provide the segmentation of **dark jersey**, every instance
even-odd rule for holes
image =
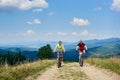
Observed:
[[[84,43],[80,43],[76,46],[79,46],[80,51],[83,51],[85,48],[85,44]]]

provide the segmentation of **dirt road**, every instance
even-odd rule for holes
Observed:
[[[120,75],[113,73],[113,72],[102,69],[86,64],[82,67],[80,67],[78,63],[74,62],[70,62],[72,63],[64,63],[62,67],[61,68],[57,68],[57,66],[55,65],[50,68],[37,77],[35,80],[118,80],[120,79]]]

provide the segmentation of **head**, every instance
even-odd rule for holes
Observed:
[[[81,41],[80,39],[80,43],[83,43],[82,39]]]
[[[63,41],[58,41],[58,45],[59,43],[61,46],[62,42]]]

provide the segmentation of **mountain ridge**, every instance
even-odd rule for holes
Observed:
[[[104,39],[100,40],[96,39],[90,40],[86,40],[84,41],[88,48],[87,55],[87,57],[107,57],[116,56],[120,56],[120,38],[111,38],[107,39]],[[6,52],[11,51],[11,53],[13,53],[21,51],[22,54],[33,60],[36,59],[36,54],[38,53],[38,49],[43,46],[49,43],[51,45],[52,49],[54,48],[57,43],[58,42],[51,41],[53,42],[48,43],[50,42],[44,42],[38,47],[36,48],[32,47],[34,48],[27,46],[29,47],[13,46],[0,47],[0,54],[3,53],[8,53]],[[63,42],[64,46],[65,46],[66,52],[64,55],[65,59],[68,60],[78,60],[78,55],[75,50],[75,48],[78,43],[79,42],[72,42],[74,43],[67,42]],[[55,56],[56,58],[56,53]]]

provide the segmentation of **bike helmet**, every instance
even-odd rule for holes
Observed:
[[[80,39],[80,43],[83,43],[82,39],[81,41]]]
[[[62,41],[58,41],[59,44],[62,44]]]

